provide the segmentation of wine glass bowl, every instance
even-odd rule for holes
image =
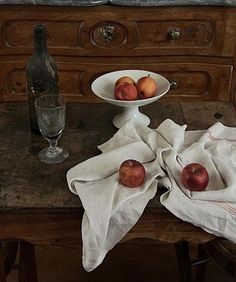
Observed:
[[[140,70],[122,70],[108,73],[101,76],[94,80],[91,86],[93,93],[100,98],[106,102],[123,108],[123,112],[117,115],[113,119],[113,123],[115,127],[119,128],[123,126],[127,121],[131,119],[135,122],[141,123],[148,126],[150,122],[150,118],[144,114],[139,111],[139,107],[149,104],[159,99],[169,91],[170,87],[169,81],[164,77],[159,74],[150,71]],[[145,99],[141,99],[129,101],[119,100],[115,99],[114,95],[114,91],[115,83],[118,79],[124,76],[128,76],[132,78],[136,81],[140,78],[148,75],[153,78],[156,82],[158,87],[157,92],[153,97]]]
[[[47,163],[51,164],[55,163],[59,163],[65,160],[69,155],[68,151],[64,149],[57,146],[60,137],[65,127],[66,113],[66,109],[64,100],[62,96],[56,95],[44,95],[37,98],[35,102],[35,106],[38,125],[43,137],[49,142],[49,147],[45,148],[39,152],[38,156],[41,161]]]

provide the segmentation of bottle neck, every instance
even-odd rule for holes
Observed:
[[[34,53],[37,57],[41,57],[46,56],[48,55],[47,46],[47,37],[46,30],[42,25],[38,25],[37,27],[36,25],[34,36]]]

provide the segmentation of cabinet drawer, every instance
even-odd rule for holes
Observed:
[[[152,60],[145,60],[146,64],[136,59],[128,64],[124,64],[125,58],[118,63],[115,59],[108,59],[105,64],[102,60],[95,61],[84,58],[73,62],[69,62],[57,60],[59,69],[60,89],[61,94],[65,96],[70,101],[93,102],[102,102],[91,92],[91,84],[94,79],[100,75],[110,71],[125,69],[143,69],[153,71],[164,75],[172,84],[172,89],[161,99],[180,100],[189,100],[193,101],[212,100],[229,101],[230,85],[232,74],[233,66],[229,65],[210,64],[202,63],[184,63],[180,62],[172,63],[159,62],[153,63]],[[20,101],[28,99],[26,94],[25,63],[24,61],[21,62],[14,62],[0,63],[0,101]]]
[[[0,10],[1,37],[0,48],[0,54],[32,54],[33,50],[33,41],[32,30],[34,25],[40,22],[45,25],[49,33],[48,45],[52,55],[99,56],[135,56],[188,55],[229,56],[233,56],[235,49],[235,20],[233,16],[232,9],[221,8],[197,7],[192,8],[184,7],[167,8],[161,7],[121,7],[104,5],[103,7],[73,7],[73,9],[65,9],[62,7],[53,8],[33,7],[29,10],[20,7],[12,12],[4,9]]]

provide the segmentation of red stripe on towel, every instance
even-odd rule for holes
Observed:
[[[233,207],[229,205],[224,202],[218,202],[212,201],[212,202],[221,207],[232,214],[236,216],[236,209]]]
[[[208,132],[208,136],[211,141],[220,141],[224,140],[230,142],[236,142],[236,138],[224,138],[212,136],[214,135],[209,131]]]

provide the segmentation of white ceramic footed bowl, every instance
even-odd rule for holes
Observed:
[[[119,128],[126,122],[131,119],[136,122],[143,123],[141,124],[149,125],[150,121],[149,117],[139,112],[138,107],[149,104],[159,99],[168,92],[170,88],[170,84],[168,80],[164,77],[156,73],[150,71],[140,70],[121,70],[108,73],[101,76],[94,80],[91,87],[94,94],[103,100],[107,102],[124,108],[124,112],[114,117],[113,122],[114,125]],[[148,75],[154,79],[157,83],[157,91],[156,95],[150,98],[130,101],[116,100],[114,96],[114,90],[115,82],[120,78],[124,76],[128,76],[132,78],[136,81],[140,78]]]

